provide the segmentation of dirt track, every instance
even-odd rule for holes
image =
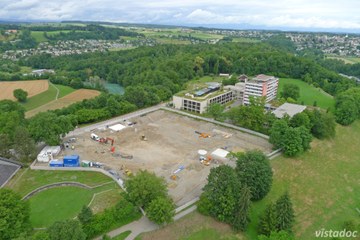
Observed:
[[[271,150],[271,145],[265,139],[222,127],[203,121],[198,121],[188,117],[175,114],[161,110],[130,120],[138,123],[134,126],[128,127],[119,132],[113,132],[106,128],[100,129],[95,129],[94,132],[101,137],[110,137],[115,139],[115,153],[122,154],[132,155],[134,159],[126,159],[119,156],[113,156],[110,152],[110,144],[102,144],[90,139],[90,133],[84,133],[78,136],[75,145],[75,150],[66,150],[64,154],[79,154],[82,160],[99,161],[119,171],[122,167],[130,170],[135,173],[140,169],[146,169],[155,173],[159,176],[164,177],[168,183],[169,191],[177,205],[181,205],[194,198],[200,195],[202,187],[205,185],[207,176],[212,166],[217,166],[224,162],[218,161],[214,161],[210,167],[202,165],[199,161],[198,150],[203,148],[210,153],[218,148],[226,147],[231,151],[243,151],[251,149],[258,149],[268,154]],[[183,166],[186,168],[177,174],[178,180],[171,180],[170,177],[179,166]],[[211,136],[210,138],[201,138],[193,131],[208,132]],[[219,131],[229,134],[231,137],[226,138]],[[147,141],[141,141],[141,135],[145,135]]]
[[[28,92],[28,97],[31,97],[38,94],[48,90],[49,86],[49,84],[47,80],[34,80],[30,81],[10,81],[0,82],[0,100],[6,99],[15,100],[15,98],[13,95],[13,91],[16,89],[22,89],[27,92]]]

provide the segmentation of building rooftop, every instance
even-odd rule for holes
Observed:
[[[174,96],[182,97],[198,101],[202,101],[224,93],[229,91],[227,90],[221,90],[221,84],[216,82],[207,82],[206,85],[208,87],[205,87],[199,90],[192,90],[194,91],[189,90],[185,90],[178,93]]]
[[[300,105],[298,104],[284,103],[275,110],[273,111],[274,115],[278,118],[282,118],[286,115],[292,117],[298,113],[299,113],[303,112],[306,108],[306,106]]]
[[[265,74],[260,74],[255,77],[251,78],[248,82],[253,83],[259,83],[266,82],[277,78],[273,76],[263,75]]]

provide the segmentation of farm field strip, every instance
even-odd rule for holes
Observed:
[[[46,80],[32,80],[30,81],[8,81],[0,82],[0,100],[8,99],[13,100],[15,100],[15,97],[13,95],[13,91],[16,89],[22,89],[27,92],[28,92],[28,97],[31,97],[41,93],[47,91],[49,87],[49,82]]]
[[[85,99],[90,99],[100,95],[100,92],[95,90],[81,89],[73,92],[69,94],[64,97],[54,100],[34,109],[27,112],[26,113],[26,117],[28,118],[33,116],[40,112],[44,112],[50,110],[60,109],[64,107],[66,107],[76,102],[81,101]]]

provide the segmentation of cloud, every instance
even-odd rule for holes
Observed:
[[[330,1],[326,0],[253,0],[229,0],[225,1],[211,0],[155,0],[151,1],[145,0],[127,1],[105,0],[49,0],[45,1],[37,0],[0,0],[0,19],[37,20],[89,20],[142,23],[181,24],[216,24],[265,26],[276,28],[333,28],[360,29],[360,16],[357,12],[360,7],[360,1],[356,0]]]

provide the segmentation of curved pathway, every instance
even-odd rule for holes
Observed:
[[[59,88],[54,85],[54,84],[49,81],[50,85],[51,85],[57,90],[57,94],[56,95],[55,100],[57,100],[60,92]]]

